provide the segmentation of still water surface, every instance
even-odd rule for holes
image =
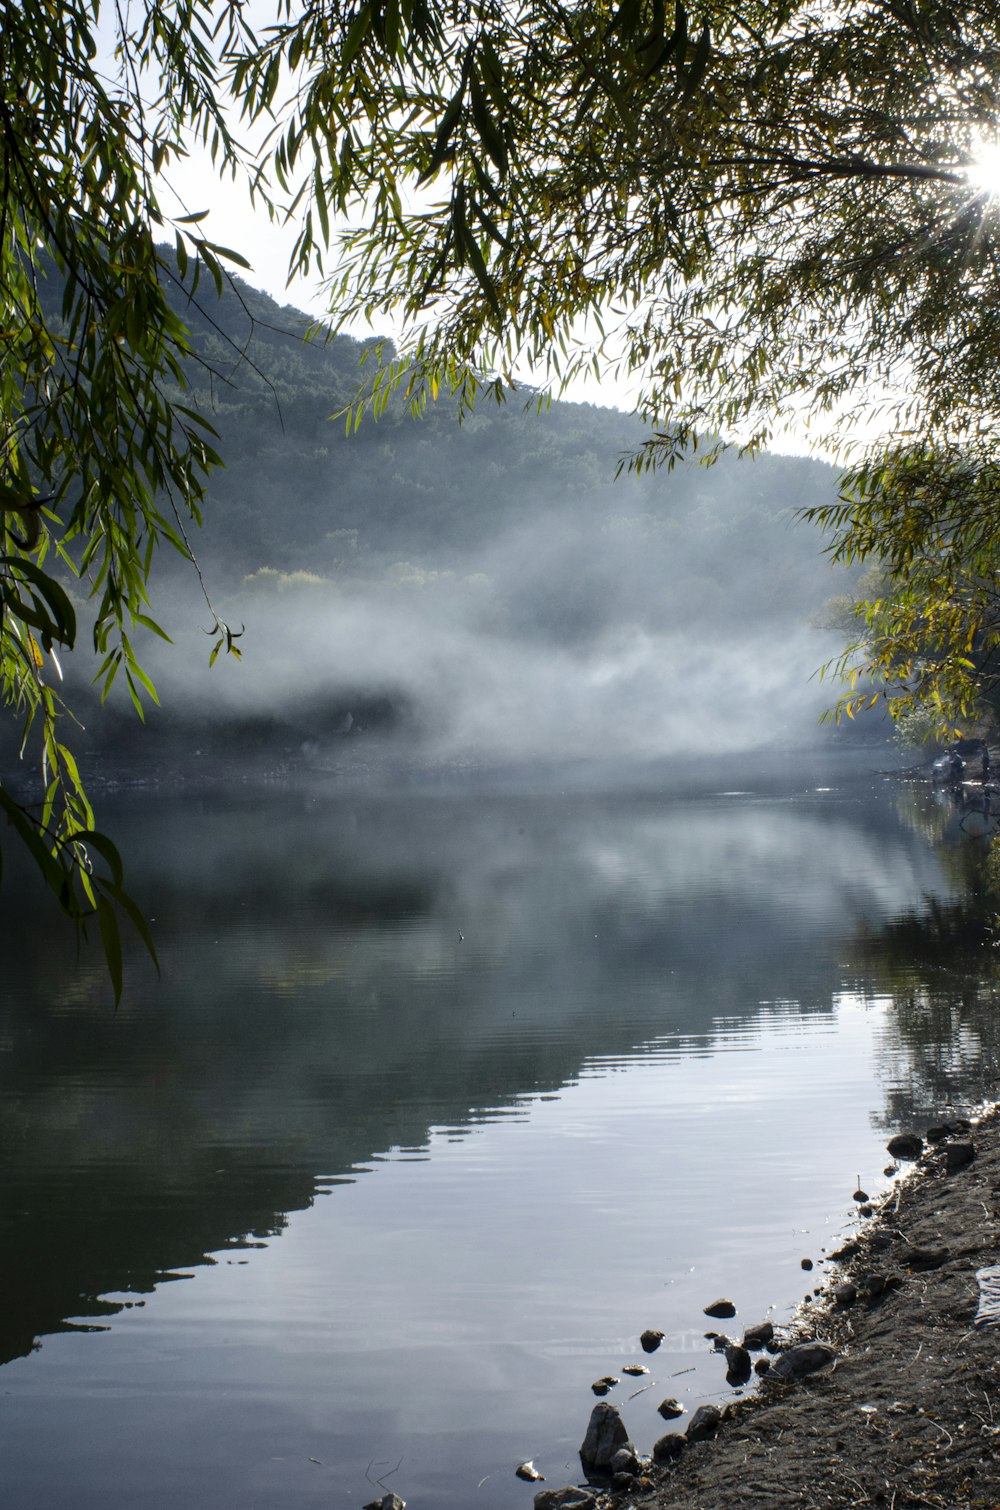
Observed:
[[[927,791],[872,776],[865,757],[787,769],[718,769],[622,784],[462,787],[411,781],[406,791],[334,784],[256,794],[119,800],[104,816],[129,853],[133,885],[156,920],[162,979],[134,960],[127,1003],[114,1015],[97,962],[77,959],[25,887],[6,885],[6,964],[0,989],[0,1255],[6,1303],[0,1323],[0,1485],[12,1510],[355,1508],[392,1487],[416,1510],[520,1510],[534,1494],[512,1471],[532,1457],[551,1485],[571,1482],[598,1375],[621,1375],[612,1396],[642,1450],[665,1429],[654,1407],[668,1394],[690,1405],[729,1397],[722,1361],[704,1340],[706,1303],[731,1296],[742,1324],[787,1316],[824,1270],[802,1272],[849,1222],[856,1179],[877,1192],[890,1131],[995,1091],[992,960],[974,897],[978,844]],[[659,1352],[644,1356],[637,1335],[648,1326],[667,1333]],[[652,1373],[632,1380],[620,1368],[638,1360]]]

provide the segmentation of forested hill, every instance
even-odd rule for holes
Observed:
[[[184,312],[204,365],[192,362],[186,402],[212,420],[226,466],[211,478],[203,528],[193,540],[213,601],[233,623],[246,625],[241,666],[216,666],[210,677],[192,574],[178,561],[154,574],[154,605],[179,643],[172,652],[151,641],[147,653],[169,714],[152,713],[151,726],[209,745],[209,726],[246,731],[265,722],[284,750],[328,753],[335,734],[395,726],[433,750],[482,756],[650,755],[789,737],[814,738],[817,714],[831,694],[808,679],[835,646],[809,627],[827,599],[841,588],[814,529],[794,522],[795,509],[830,498],[833,470],[811,460],[770,456],[614,479],[620,458],[641,446],[643,427],[618,411],[582,404],[484,406],[459,424],[455,404],[444,397],[417,420],[401,399],[348,436],[341,412],[364,381],[363,345],[346,337],[303,341],[307,318],[239,282],[217,302],[209,284]]]
[[[373,368],[361,361],[371,347],[344,336],[304,341],[308,317],[237,281],[219,302],[205,284],[184,312],[197,348],[225,383],[192,364],[188,399],[216,425],[227,468],[213,479],[202,547],[232,572],[248,573],[259,568],[341,570],[346,551],[414,555],[450,565],[511,529],[535,522],[545,513],[571,511],[584,523],[642,522],[687,539],[712,534],[704,559],[729,593],[751,591],[755,566],[767,567],[770,575],[762,602],[773,608],[784,599],[815,608],[817,582],[825,591],[830,576],[817,558],[817,539],[804,529],[781,550],[759,536],[769,522],[830,493],[833,472],[820,463],[798,458],[762,457],[755,463],[729,458],[711,469],[682,467],[669,474],[614,480],[619,459],[638,450],[646,432],[635,418],[609,408],[559,402],[539,414],[526,394],[527,409],[515,400],[499,410],[491,400],[459,426],[455,406],[444,396],[416,421],[403,399],[349,437],[341,414]],[[736,531],[745,569],[734,573],[735,559],[718,532]],[[347,542],[340,531],[358,532]]]

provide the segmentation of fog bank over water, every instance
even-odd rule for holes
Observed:
[[[366,694],[384,695],[402,712],[406,743],[430,758],[464,757],[505,762],[591,757],[625,759],[756,748],[776,740],[816,740],[818,715],[830,702],[830,687],[810,678],[836,647],[830,637],[802,627],[778,635],[772,626],[750,627],[737,638],[707,638],[680,628],[655,628],[635,620],[607,626],[584,645],[546,645],[484,625],[473,604],[413,594],[406,600],[377,588],[365,588],[344,598],[315,589],[286,594],[281,604],[251,603],[239,621],[246,623],[242,664],[205,665],[205,639],[184,633],[181,649],[154,656],[154,674],[167,708],[201,718],[271,716],[295,729],[300,744],[342,751],[347,740],[370,735],[362,705]],[[332,703],[339,713],[332,731],[324,715]]]
[[[357,394],[362,346],[343,336],[326,345],[295,338],[306,319],[244,286],[208,313],[184,306],[194,345],[208,364],[222,364],[219,329],[251,357],[220,390],[192,363],[186,403],[211,418],[226,465],[209,478],[203,529],[192,539],[213,606],[241,635],[242,663],[207,665],[211,643],[199,626],[212,623],[193,571],[166,551],[153,576],[153,608],[177,644],[135,640],[161,691],[165,711],[150,710],[149,732],[137,734],[125,689],[113,693],[113,711],[87,709],[88,738],[126,762],[167,747],[171,759],[260,757],[328,765],[383,745],[408,758],[509,763],[598,757],[619,760],[728,751],[818,740],[817,719],[837,690],[811,678],[841,647],[838,637],[815,629],[829,598],[850,588],[850,574],[831,568],[822,535],[796,515],[837,496],[833,468],[801,457],[724,455],[716,464],[616,475],[624,459],[641,452],[651,433],[635,417],[583,404],[556,403],[541,414],[522,408],[518,399],[459,418],[445,395],[417,420],[399,396],[351,435],[331,419]],[[90,663],[69,672],[77,685],[89,677]]]
[[[350,542],[343,557],[286,571],[261,567],[224,589],[218,607],[232,624],[245,626],[240,664],[221,658],[210,672],[203,611],[188,585],[171,600],[172,649],[150,640],[147,657],[171,719],[189,717],[198,723],[271,721],[284,754],[322,761],[346,755],[348,746],[392,736],[396,747],[427,759],[510,763],[585,758],[623,760],[755,749],[775,742],[802,745],[823,738],[817,722],[837,692],[815,672],[842,647],[836,636],[813,625],[825,602],[843,583],[821,554],[822,538],[778,500],[749,510],[724,490],[672,515],[670,479],[664,478],[658,511],[618,516],[613,486],[602,496],[505,526],[463,549],[437,541],[405,558]]]

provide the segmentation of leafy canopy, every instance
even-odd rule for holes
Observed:
[[[0,126],[3,148],[0,194],[0,424],[0,684],[6,707],[23,726],[22,752],[38,750],[43,776],[43,800],[31,806],[0,785],[0,806],[67,913],[79,923],[95,913],[117,993],[122,988],[118,911],[123,908],[149,943],[142,917],[123,888],[121,864],[113,844],[95,829],[93,811],[64,730],[68,712],[59,695],[60,653],[76,644],[81,601],[86,604],[105,693],[120,671],[138,710],[156,691],[134,654],[132,638],[138,626],[163,634],[148,610],[147,585],[155,548],[164,541],[189,556],[187,526],[197,520],[207,472],[217,462],[207,421],[178,400],[190,349],[184,325],[166,297],[174,272],[158,256],[155,176],[179,156],[192,129],[208,139],[220,168],[241,161],[219,103],[216,50],[237,35],[238,12],[225,7],[220,21],[208,4],[143,4],[135,27],[118,11],[113,35],[97,35],[98,3],[0,4]],[[179,230],[178,266],[185,268],[186,239],[221,286],[221,255],[190,226]],[[233,643],[227,626],[216,624],[221,643]]]
[[[146,592],[154,550],[164,541],[185,554],[215,456],[211,426],[182,400],[191,343],[167,290],[247,262],[201,235],[202,207],[172,220],[177,260],[156,252],[168,223],[159,196],[193,141],[206,146],[219,172],[243,176],[265,209],[299,224],[291,272],[325,269],[334,328],[362,318],[402,328],[402,348],[358,398],[379,410],[400,383],[418,407],[446,387],[468,405],[484,387],[500,396],[523,380],[556,386],[584,368],[617,368],[637,383],[639,408],[659,432],[638,464],[671,458],[701,433],[761,445],[787,417],[855,423],[883,400],[896,437],[888,465],[864,461],[835,520],[842,554],[885,556],[903,591],[873,637],[872,666],[908,691],[938,687],[943,708],[976,695],[957,654],[994,633],[984,614],[993,548],[981,521],[996,512],[996,204],[969,176],[981,143],[994,137],[1000,79],[997,6],[932,0],[710,1],[622,0],[275,0],[267,16],[234,0],[142,0],[102,11],[97,0],[0,0],[0,281],[3,297],[0,480],[0,674],[6,703],[41,747],[45,798],[34,808],[0,788],[0,803],[68,912],[79,920],[96,910],[117,986],[121,984],[115,903],[132,911],[112,845],[101,837],[66,739],[57,656],[75,642],[84,605],[106,688],[120,674],[138,706],[155,692],[132,650],[136,626],[156,631]],[[935,479],[944,474],[952,511],[941,525]],[[234,648],[232,631],[218,623],[217,647]]]
[[[888,594],[858,607],[862,637],[837,667],[850,682],[841,712],[885,694],[899,714],[926,702],[946,727],[980,712],[999,638],[995,609],[1000,333],[996,318],[1000,188],[979,169],[996,151],[1000,89],[1000,7],[985,0],[847,0],[684,5],[683,0],[528,0],[429,8],[419,0],[370,0],[350,11],[289,13],[233,71],[248,114],[290,99],[272,143],[272,168],[304,220],[293,263],[300,272],[327,256],[333,319],[394,320],[407,334],[399,358],[377,377],[374,406],[400,381],[419,405],[447,385],[469,404],[484,385],[500,396],[524,377],[557,385],[585,369],[616,370],[636,385],[639,409],[659,432],[633,464],[670,460],[706,434],[759,447],[789,423],[812,424],[849,465],[841,503],[811,516],[834,531],[837,558],[885,562]]]

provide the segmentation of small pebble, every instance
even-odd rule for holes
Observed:
[[[771,1322],[763,1322],[745,1329],[743,1339],[743,1346],[751,1351],[757,1351],[765,1347],[774,1338],[774,1328]]]
[[[731,1301],[724,1299],[719,1299],[704,1308],[704,1314],[717,1319],[727,1319],[736,1316],[736,1307]]]
[[[863,1203],[868,1201],[869,1197],[866,1192],[859,1188],[853,1194],[852,1198],[857,1202]]]
[[[727,1364],[726,1381],[733,1387],[740,1387],[749,1380],[752,1370],[752,1365],[749,1353],[745,1348],[737,1344],[731,1344],[725,1348],[725,1356]]]
[[[639,1376],[648,1374],[651,1371],[646,1367],[639,1364],[624,1365],[621,1371],[625,1374],[632,1376]]]
[[[663,1419],[668,1420],[675,1419],[684,1414],[685,1409],[675,1397],[668,1397],[662,1401],[657,1408],[659,1413]]]
[[[657,1440],[652,1449],[654,1460],[661,1463],[673,1461],[681,1455],[687,1445],[686,1437],[677,1433],[668,1433]]]
[[[955,1172],[965,1167],[974,1160],[976,1153],[974,1144],[970,1141],[957,1141],[943,1144],[940,1153],[941,1161],[946,1172],[950,1173]]]
[[[685,1434],[689,1442],[693,1442],[705,1440],[715,1434],[722,1419],[722,1414],[719,1409],[711,1405],[698,1407],[688,1426]]]
[[[836,1350],[825,1344],[814,1342],[795,1345],[776,1359],[771,1371],[773,1375],[786,1379],[799,1379],[831,1366],[836,1360]]]
[[[640,1342],[642,1347],[645,1352],[650,1353],[658,1349],[663,1339],[664,1333],[661,1331],[653,1329],[647,1329],[642,1332],[640,1336]]]
[[[920,1136],[914,1133],[900,1133],[891,1138],[886,1146],[889,1153],[896,1159],[915,1161],[923,1151],[923,1141]]]
[[[812,1258],[803,1258],[801,1261],[801,1268],[807,1271],[812,1270],[814,1266]]]
[[[925,1272],[939,1268],[950,1258],[950,1251],[946,1245],[931,1247],[912,1247],[906,1255],[906,1262],[911,1270]]]

